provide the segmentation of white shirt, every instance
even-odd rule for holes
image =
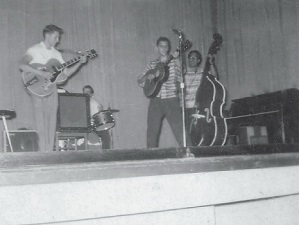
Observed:
[[[53,47],[52,46],[49,50],[45,45],[43,41],[29,48],[26,53],[32,57],[30,64],[36,63],[45,65],[50,59],[57,59],[61,64],[65,62],[62,57],[61,53],[56,49]]]
[[[103,106],[97,102],[97,101],[92,98],[94,97],[90,97],[90,115],[91,117],[97,113],[103,110]]]

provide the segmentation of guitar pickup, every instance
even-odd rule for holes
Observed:
[[[25,87],[31,86],[32,85],[38,82],[39,80],[35,75],[33,78],[25,83]]]

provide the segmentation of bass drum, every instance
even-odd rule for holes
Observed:
[[[92,116],[92,118],[94,122],[95,130],[98,131],[108,130],[116,125],[115,124],[115,123],[113,115],[111,111],[107,110],[102,110],[104,111],[101,111]]]

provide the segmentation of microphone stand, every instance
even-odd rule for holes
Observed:
[[[181,100],[180,98],[182,112],[183,136],[183,147],[185,147],[187,146],[186,141],[186,129],[185,112],[185,101],[184,88],[185,88],[183,72],[184,74],[184,68],[183,61],[184,63],[182,49],[183,37],[182,32],[179,32],[178,37],[179,35],[179,48],[180,56],[179,56],[181,60],[181,79],[180,84]]]

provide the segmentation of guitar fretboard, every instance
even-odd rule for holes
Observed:
[[[190,41],[188,40],[186,40],[182,45],[182,50],[181,48],[182,52],[183,52],[190,48],[192,45]],[[175,58],[174,57],[173,54],[171,54],[167,61],[163,64],[168,65],[166,64],[170,63],[171,60]],[[180,53],[180,49],[178,47],[175,51]]]
[[[58,66],[56,66],[57,70],[63,70],[63,69],[72,65],[76,63],[80,60],[81,57],[79,56],[75,58],[73,58],[73,59],[66,62]]]
[[[65,68],[70,66],[78,62],[78,60],[79,62],[82,56],[78,56],[60,65],[55,67],[58,70],[56,71],[61,71]],[[87,51],[85,55],[90,58],[92,58],[96,56],[97,56],[97,54],[95,50],[93,49],[89,51]]]
[[[166,62],[162,63],[165,65],[168,65],[173,58],[174,60],[174,56],[172,55],[170,55]]]

